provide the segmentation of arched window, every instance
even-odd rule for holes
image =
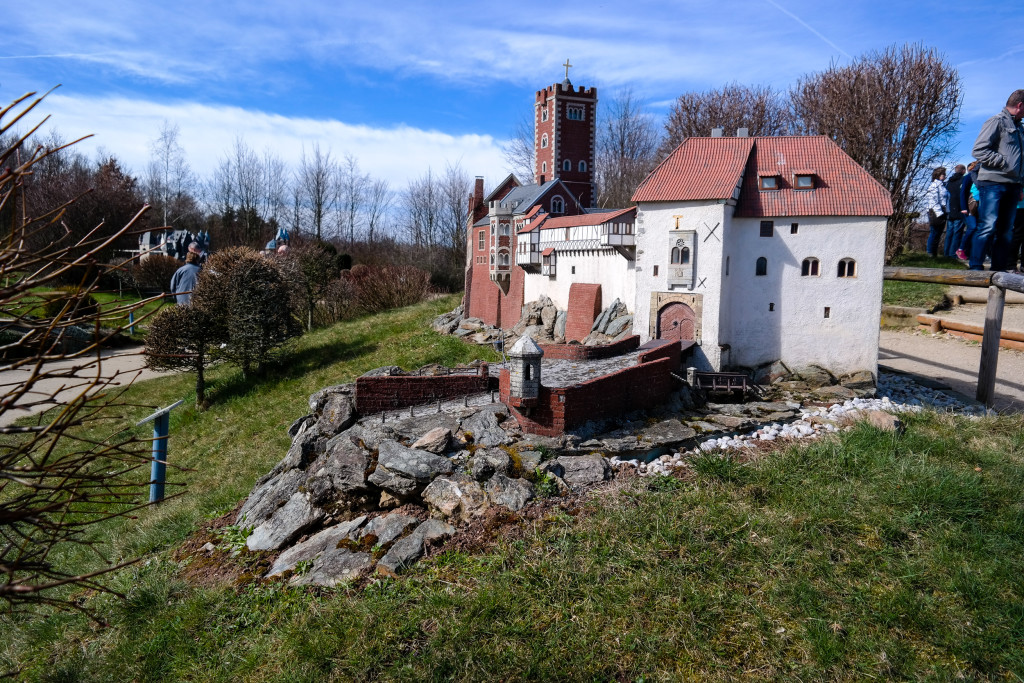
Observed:
[[[850,258],[843,258],[838,262],[837,276],[840,278],[851,278],[856,277],[856,263],[854,259]]]
[[[671,264],[681,264],[681,258],[680,249],[677,247],[673,247],[671,253]]]
[[[578,163],[578,168],[579,172],[586,172],[587,170],[587,162],[582,160]]]
[[[547,148],[548,146],[548,136],[546,133],[542,135],[541,142],[541,148]]]
[[[527,364],[524,368],[524,379],[528,381],[531,380],[531,372],[532,366],[531,366]]]
[[[492,267],[495,263],[495,257],[493,253],[491,253],[490,256],[490,264]]]
[[[546,161],[544,162],[542,162],[542,173],[547,173],[547,165]]]
[[[510,258],[508,252],[500,252],[499,255],[499,265],[504,266],[509,266]]]
[[[685,246],[681,248],[681,264],[685,265],[690,263],[690,252],[689,248]]]
[[[563,171],[571,171],[571,169],[572,165],[570,160],[567,159],[563,161],[562,168]]]
[[[549,117],[549,113],[547,107],[545,106],[541,111],[541,120],[543,121],[547,121]]]
[[[563,198],[560,196],[554,196],[551,201],[551,214],[561,214],[565,211]]]
[[[814,257],[809,257],[804,259],[802,263],[801,274],[803,276],[819,276],[819,260]]]
[[[756,261],[755,276],[767,276],[767,261],[766,257],[759,257]]]

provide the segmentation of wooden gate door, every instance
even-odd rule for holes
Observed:
[[[676,341],[694,341],[695,323],[695,313],[691,307],[685,304],[676,302],[668,305],[659,312],[658,319],[658,338]]]

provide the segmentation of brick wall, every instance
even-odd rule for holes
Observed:
[[[580,341],[589,334],[594,322],[601,311],[601,285],[597,284],[577,283],[572,283],[570,287],[565,337],[567,341],[572,340]]]
[[[362,415],[376,414],[382,411],[423,404],[487,391],[489,386],[487,366],[483,363],[475,374],[458,374],[434,376],[396,376],[362,377],[356,379],[356,411]]]
[[[593,360],[617,356],[630,352],[639,347],[639,336],[633,335],[620,340],[611,344],[598,346],[586,346],[579,344],[555,344],[539,345],[547,359],[577,360]]]
[[[635,410],[650,409],[665,401],[678,386],[671,374],[679,369],[681,358],[681,345],[677,342],[660,341],[644,354],[638,364],[572,387],[554,389],[542,386],[536,407],[526,411],[510,408],[524,432],[550,436],[555,436],[582,425],[589,420],[612,418]],[[510,378],[508,370],[502,370],[499,379],[499,389],[502,402],[508,404]]]

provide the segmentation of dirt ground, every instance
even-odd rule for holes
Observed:
[[[953,337],[944,333],[934,334],[918,331],[886,330],[881,331],[879,354],[880,369],[888,368],[917,375],[947,384],[954,390],[971,399],[975,398],[981,351],[980,344]],[[1024,412],[1024,352],[1000,348],[997,370],[994,408],[1000,412]]]

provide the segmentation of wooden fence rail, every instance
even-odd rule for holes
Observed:
[[[926,268],[885,267],[883,279],[975,287],[988,287],[988,297],[976,396],[977,400],[990,408],[993,400],[1006,290],[1024,293],[1024,275],[1014,273]]]

